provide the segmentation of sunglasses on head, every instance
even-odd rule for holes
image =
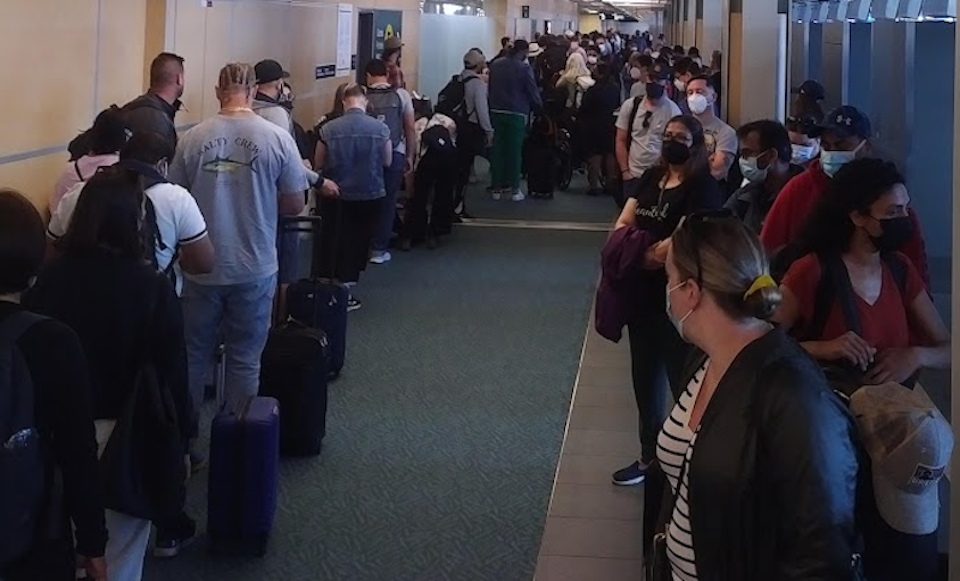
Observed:
[[[693,248],[696,267],[696,280],[699,287],[703,287],[702,262],[699,248],[703,239],[703,233],[702,226],[707,223],[714,222],[714,223],[729,220],[739,220],[731,209],[724,208],[701,211],[689,214],[685,219],[679,229],[688,231],[691,236],[691,241]]]

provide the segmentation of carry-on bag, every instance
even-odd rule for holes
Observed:
[[[328,342],[323,330],[315,328],[289,317],[284,319],[281,312],[275,319],[262,356],[259,395],[274,398],[279,402],[281,414],[280,431],[280,451],[282,455],[303,456],[319,455],[326,430]],[[281,225],[282,233],[309,230],[312,225],[320,223],[320,217],[310,216],[285,219]],[[281,235],[281,241],[289,238]]]
[[[209,463],[207,529],[211,552],[265,556],[269,537],[274,521],[278,497],[280,419],[278,401],[270,397],[246,397],[233,409],[224,403],[225,370],[221,346],[215,379],[219,411],[212,421]]]
[[[286,316],[307,326],[322,330],[326,336],[328,347],[327,373],[330,380],[336,379],[340,374],[345,362],[347,326],[347,308],[351,290],[346,285],[334,279],[312,276],[289,283],[283,296]],[[318,233],[320,227],[327,227],[318,223],[320,217],[292,217],[281,219],[281,229],[289,230],[308,220],[313,221],[313,229],[315,238],[313,247],[317,249],[319,240]],[[336,227],[339,241],[340,219],[343,210],[339,210]],[[319,253],[315,250],[312,262],[315,268],[318,262]],[[339,249],[334,248],[334,261]]]

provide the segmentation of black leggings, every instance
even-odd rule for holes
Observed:
[[[657,437],[667,417],[668,394],[672,392],[675,401],[686,387],[678,385],[689,347],[679,336],[662,309],[652,309],[642,316],[643,323],[631,323],[628,327],[630,344],[633,384],[640,420],[641,461],[648,464],[655,460]]]

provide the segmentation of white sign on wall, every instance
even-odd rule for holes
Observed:
[[[336,61],[336,77],[351,75],[351,59],[353,52],[353,6],[350,4],[338,4],[338,17]]]

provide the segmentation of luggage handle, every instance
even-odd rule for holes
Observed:
[[[216,404],[219,411],[225,410],[225,378],[226,374],[225,351],[225,345],[221,343],[217,346],[216,353],[216,363],[214,375],[214,379],[216,395]]]
[[[280,242],[278,254],[278,267],[277,290],[275,294],[272,323],[275,326],[283,322],[279,317],[284,309],[283,300],[283,282],[278,273],[284,273],[284,250],[283,245],[285,241],[283,234],[288,233],[311,233],[315,234],[316,230],[323,222],[322,216],[311,214],[304,216],[280,216],[278,224],[280,229],[278,238]]]

